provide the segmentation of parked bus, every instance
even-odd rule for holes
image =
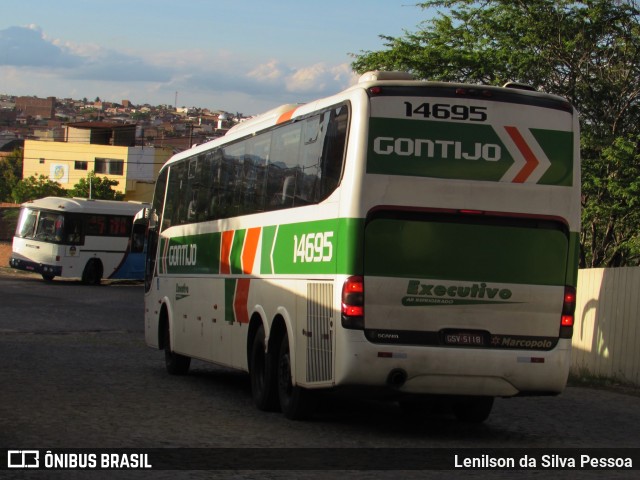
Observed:
[[[304,418],[311,413],[319,391],[361,390],[385,393],[407,407],[432,399],[445,400],[462,421],[481,422],[489,416],[495,397],[559,394],[565,386],[569,369],[577,268],[580,209],[579,129],[577,113],[565,99],[513,85],[498,87],[417,81],[400,72],[370,72],[358,84],[334,96],[303,105],[288,105],[237,125],[223,137],[175,155],[161,169],[152,207],[146,285],[145,333],[147,345],[164,350],[167,371],[173,374],[187,373],[192,357],[249,372],[255,406],[264,410],[279,409],[290,419]]]
[[[146,255],[145,244],[147,221],[144,213],[151,205],[142,203],[71,198],[49,197],[27,202],[22,205],[14,238],[10,266],[17,269],[40,273],[45,280],[50,281],[56,277],[81,278],[84,283],[99,284],[102,278],[115,279],[143,279]]]

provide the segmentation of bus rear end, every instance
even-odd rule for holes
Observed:
[[[344,295],[342,324],[354,355],[346,357],[342,383],[385,384],[401,393],[449,395],[490,399],[496,396],[558,394],[563,390],[568,376],[577,273],[580,191],[577,118],[574,110],[564,99],[535,92],[493,87],[475,87],[437,83],[388,81],[365,84],[370,110],[360,212],[364,220],[362,276],[350,279],[364,295]],[[363,298],[361,308],[349,310],[349,300]]]

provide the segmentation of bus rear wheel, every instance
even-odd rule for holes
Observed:
[[[103,274],[103,269],[102,264],[99,260],[95,259],[91,259],[86,264],[82,274],[82,282],[85,284],[89,284],[96,285],[100,284],[101,279]]]
[[[273,359],[273,354],[266,351],[264,326],[260,326],[255,335],[251,350],[250,363],[250,376],[252,396],[256,406],[259,410],[268,411],[272,411],[277,410],[278,402],[277,384]]]
[[[303,420],[309,418],[315,409],[315,395],[310,391],[299,386],[294,386],[292,381],[290,351],[288,337],[286,333],[283,337],[279,351],[277,371],[278,393],[281,410],[286,417],[292,420]]]
[[[494,397],[480,396],[461,396],[453,399],[452,408],[454,414],[458,420],[468,423],[482,423],[488,418],[491,412],[494,401]]]
[[[174,375],[183,375],[187,373],[190,366],[191,358],[174,352],[173,353],[170,341],[170,334],[168,322],[164,331],[164,337],[163,342],[165,357],[165,366],[168,373]]]

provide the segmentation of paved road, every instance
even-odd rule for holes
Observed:
[[[263,413],[253,407],[247,375],[194,361],[190,375],[176,378],[165,373],[162,354],[143,345],[143,287],[135,283],[114,283],[88,287],[75,281],[43,282],[39,277],[25,274],[9,275],[5,268],[0,276],[0,448],[154,448],[177,447],[202,448],[416,448],[640,448],[640,397],[586,388],[568,388],[562,396],[549,398],[498,399],[487,423],[477,426],[462,425],[448,415],[435,415],[418,420],[405,417],[395,405],[368,401],[327,397],[315,419],[309,422],[292,422],[277,413]],[[128,472],[125,478],[194,478],[229,477],[231,472],[155,472],[153,477],[145,477],[145,472]],[[320,472],[239,472],[234,473],[232,478],[324,478]],[[113,478],[113,472],[57,472],[64,478]],[[349,478],[397,478],[396,472],[348,472],[340,475]],[[640,472],[607,472],[607,478],[638,478]],[[554,471],[584,479],[602,472]],[[466,470],[465,477],[484,478],[487,472]],[[452,472],[429,471],[430,478],[447,478]],[[54,472],[29,472],[35,478],[50,478]],[[423,472],[403,472],[403,478],[423,478]],[[499,478],[510,478],[514,472],[500,472]]]

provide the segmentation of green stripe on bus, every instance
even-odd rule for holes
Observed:
[[[493,126],[486,124],[478,125],[447,122],[403,120],[399,119],[371,118],[368,145],[367,173],[431,177],[470,180],[499,181],[515,161],[494,130]]]
[[[548,185],[572,186],[573,182],[573,133],[569,132],[535,129],[531,129],[532,134],[543,150],[552,164],[541,178],[538,183]]]
[[[486,124],[470,124],[378,118],[371,118],[368,145],[367,173],[431,177],[436,178],[489,181],[500,181],[515,161],[508,148],[500,139],[494,128],[503,128]],[[531,134],[551,163],[537,183],[547,185],[573,186],[573,132],[541,129],[530,129]]]
[[[212,233],[197,235],[190,235],[182,237],[173,237],[167,240],[161,239],[160,249],[161,255],[166,253],[167,258],[159,260],[163,269],[166,263],[167,270],[161,273],[177,274],[181,273],[198,274],[216,274],[219,272],[220,258],[220,249],[221,233]],[[169,245],[165,253],[165,246],[167,241],[169,241]]]
[[[269,227],[264,229],[261,254],[261,274],[352,274],[361,273],[362,258],[358,254],[362,238],[362,230],[364,221],[360,219],[328,219],[311,222],[306,222],[280,225],[276,232]]]
[[[242,248],[244,243],[244,239],[246,234],[246,230],[242,229],[243,230],[236,230],[234,236],[231,250],[230,261],[230,270],[232,274],[242,274]]]
[[[268,274],[272,273],[271,253],[271,249],[273,245],[274,240],[276,231],[276,226],[269,226],[262,229],[262,244],[261,259],[260,272],[263,274]]]

